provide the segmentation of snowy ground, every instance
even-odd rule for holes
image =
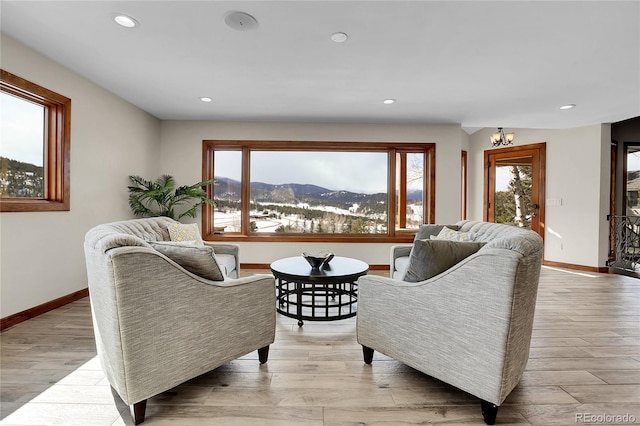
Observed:
[[[261,211],[250,211],[251,221],[256,223],[257,228],[257,232],[274,232],[279,226],[304,226],[308,231],[310,227],[310,220],[302,220],[296,215],[285,216],[281,214],[279,218],[264,216]],[[214,211],[214,225],[217,227],[225,227],[223,232],[240,232],[241,222],[241,216],[239,211],[228,212]],[[359,206],[355,205],[348,209],[341,209],[330,206],[315,206],[312,208],[307,204],[298,204],[295,207],[312,209],[344,216],[353,215]],[[422,223],[421,206],[412,205],[408,206],[411,210],[410,219],[418,223]],[[286,204],[269,203],[274,205],[291,206]]]

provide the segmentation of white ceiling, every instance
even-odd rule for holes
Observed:
[[[640,1],[172,1],[1,1],[1,30],[7,34],[159,118],[164,119],[319,121],[399,123],[459,123],[469,131],[483,127],[567,128],[622,120],[640,115]],[[260,24],[254,31],[236,31],[225,25],[224,16],[235,9],[253,15]],[[112,17],[120,13],[131,15],[141,24],[128,30],[115,24]],[[329,36],[339,31],[350,35],[345,43],[334,43]],[[559,106],[572,103],[578,107],[562,112]],[[387,97],[398,100],[393,106],[381,103]],[[214,102],[203,103],[198,98],[209,96]]]

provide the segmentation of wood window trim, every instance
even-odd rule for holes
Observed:
[[[243,182],[249,180],[249,151],[262,149],[287,151],[291,150],[308,151],[378,152],[389,151],[388,188],[395,182],[396,164],[396,154],[402,152],[425,152],[425,174],[423,191],[425,206],[425,223],[435,223],[435,144],[423,142],[350,142],[308,141],[225,140],[203,140],[202,149],[202,179],[207,180],[214,178],[214,150],[242,150],[243,173],[242,178]],[[395,184],[388,192],[388,202],[389,234],[381,235],[317,234],[313,236],[306,234],[291,234],[282,236],[271,233],[266,234],[249,233],[249,221],[242,221],[241,233],[217,234],[213,232],[213,221],[212,208],[205,205],[202,211],[202,230],[203,238],[210,241],[285,242],[379,242],[404,243],[413,241],[416,230],[395,230],[396,205]],[[241,198],[245,200],[249,199],[249,185],[243,185]],[[214,186],[210,184],[206,189],[207,197],[214,198]],[[249,206],[243,203],[243,217],[248,215]]]
[[[46,118],[45,163],[45,198],[41,199],[5,198],[0,198],[0,212],[70,211],[70,136],[71,114],[71,100],[61,95],[6,71],[0,69],[0,90],[25,100],[44,106],[47,112]]]
[[[461,153],[461,219],[466,221],[467,217],[467,201],[468,179],[467,173],[468,161],[468,154],[466,150],[462,150]]]
[[[399,174],[396,184],[398,191],[398,199],[396,205],[398,206],[398,210],[396,213],[399,228],[406,228],[406,221],[407,210],[406,206],[407,200],[407,153],[402,151],[397,154],[399,154],[400,170],[395,172]]]
[[[623,142],[622,169],[622,185],[621,189],[622,197],[622,206],[620,214],[623,215],[627,215],[628,196],[627,191],[628,169],[628,163],[629,147],[640,147],[640,143],[636,142]]]

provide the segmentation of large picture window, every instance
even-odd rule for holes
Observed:
[[[209,194],[215,201],[215,207],[205,206],[203,213],[203,232],[206,239],[251,239],[258,240],[268,237],[272,241],[403,241],[412,239],[412,233],[421,223],[432,223],[434,218],[434,182],[435,145],[418,143],[312,142],[254,141],[209,141],[203,141],[203,180],[215,179],[214,185],[208,188]]]
[[[70,99],[14,75],[4,70],[0,70],[0,137],[2,141],[0,148],[0,212],[52,211],[69,210],[69,192],[70,118],[71,103]]]

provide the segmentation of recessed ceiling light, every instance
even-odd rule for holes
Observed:
[[[212,102],[212,98],[208,97],[202,97],[199,99],[203,102]]]
[[[342,32],[337,32],[331,35],[331,40],[337,43],[341,43],[346,41],[348,39],[348,35],[346,33]]]
[[[386,99],[382,102],[387,105],[395,103],[395,99]]]
[[[127,28],[131,28],[135,27],[139,25],[137,21],[134,19],[126,15],[118,15],[114,17],[115,22],[122,26]]]
[[[574,108],[577,105],[573,104],[568,104],[560,106],[561,111],[562,110],[566,110]]]

